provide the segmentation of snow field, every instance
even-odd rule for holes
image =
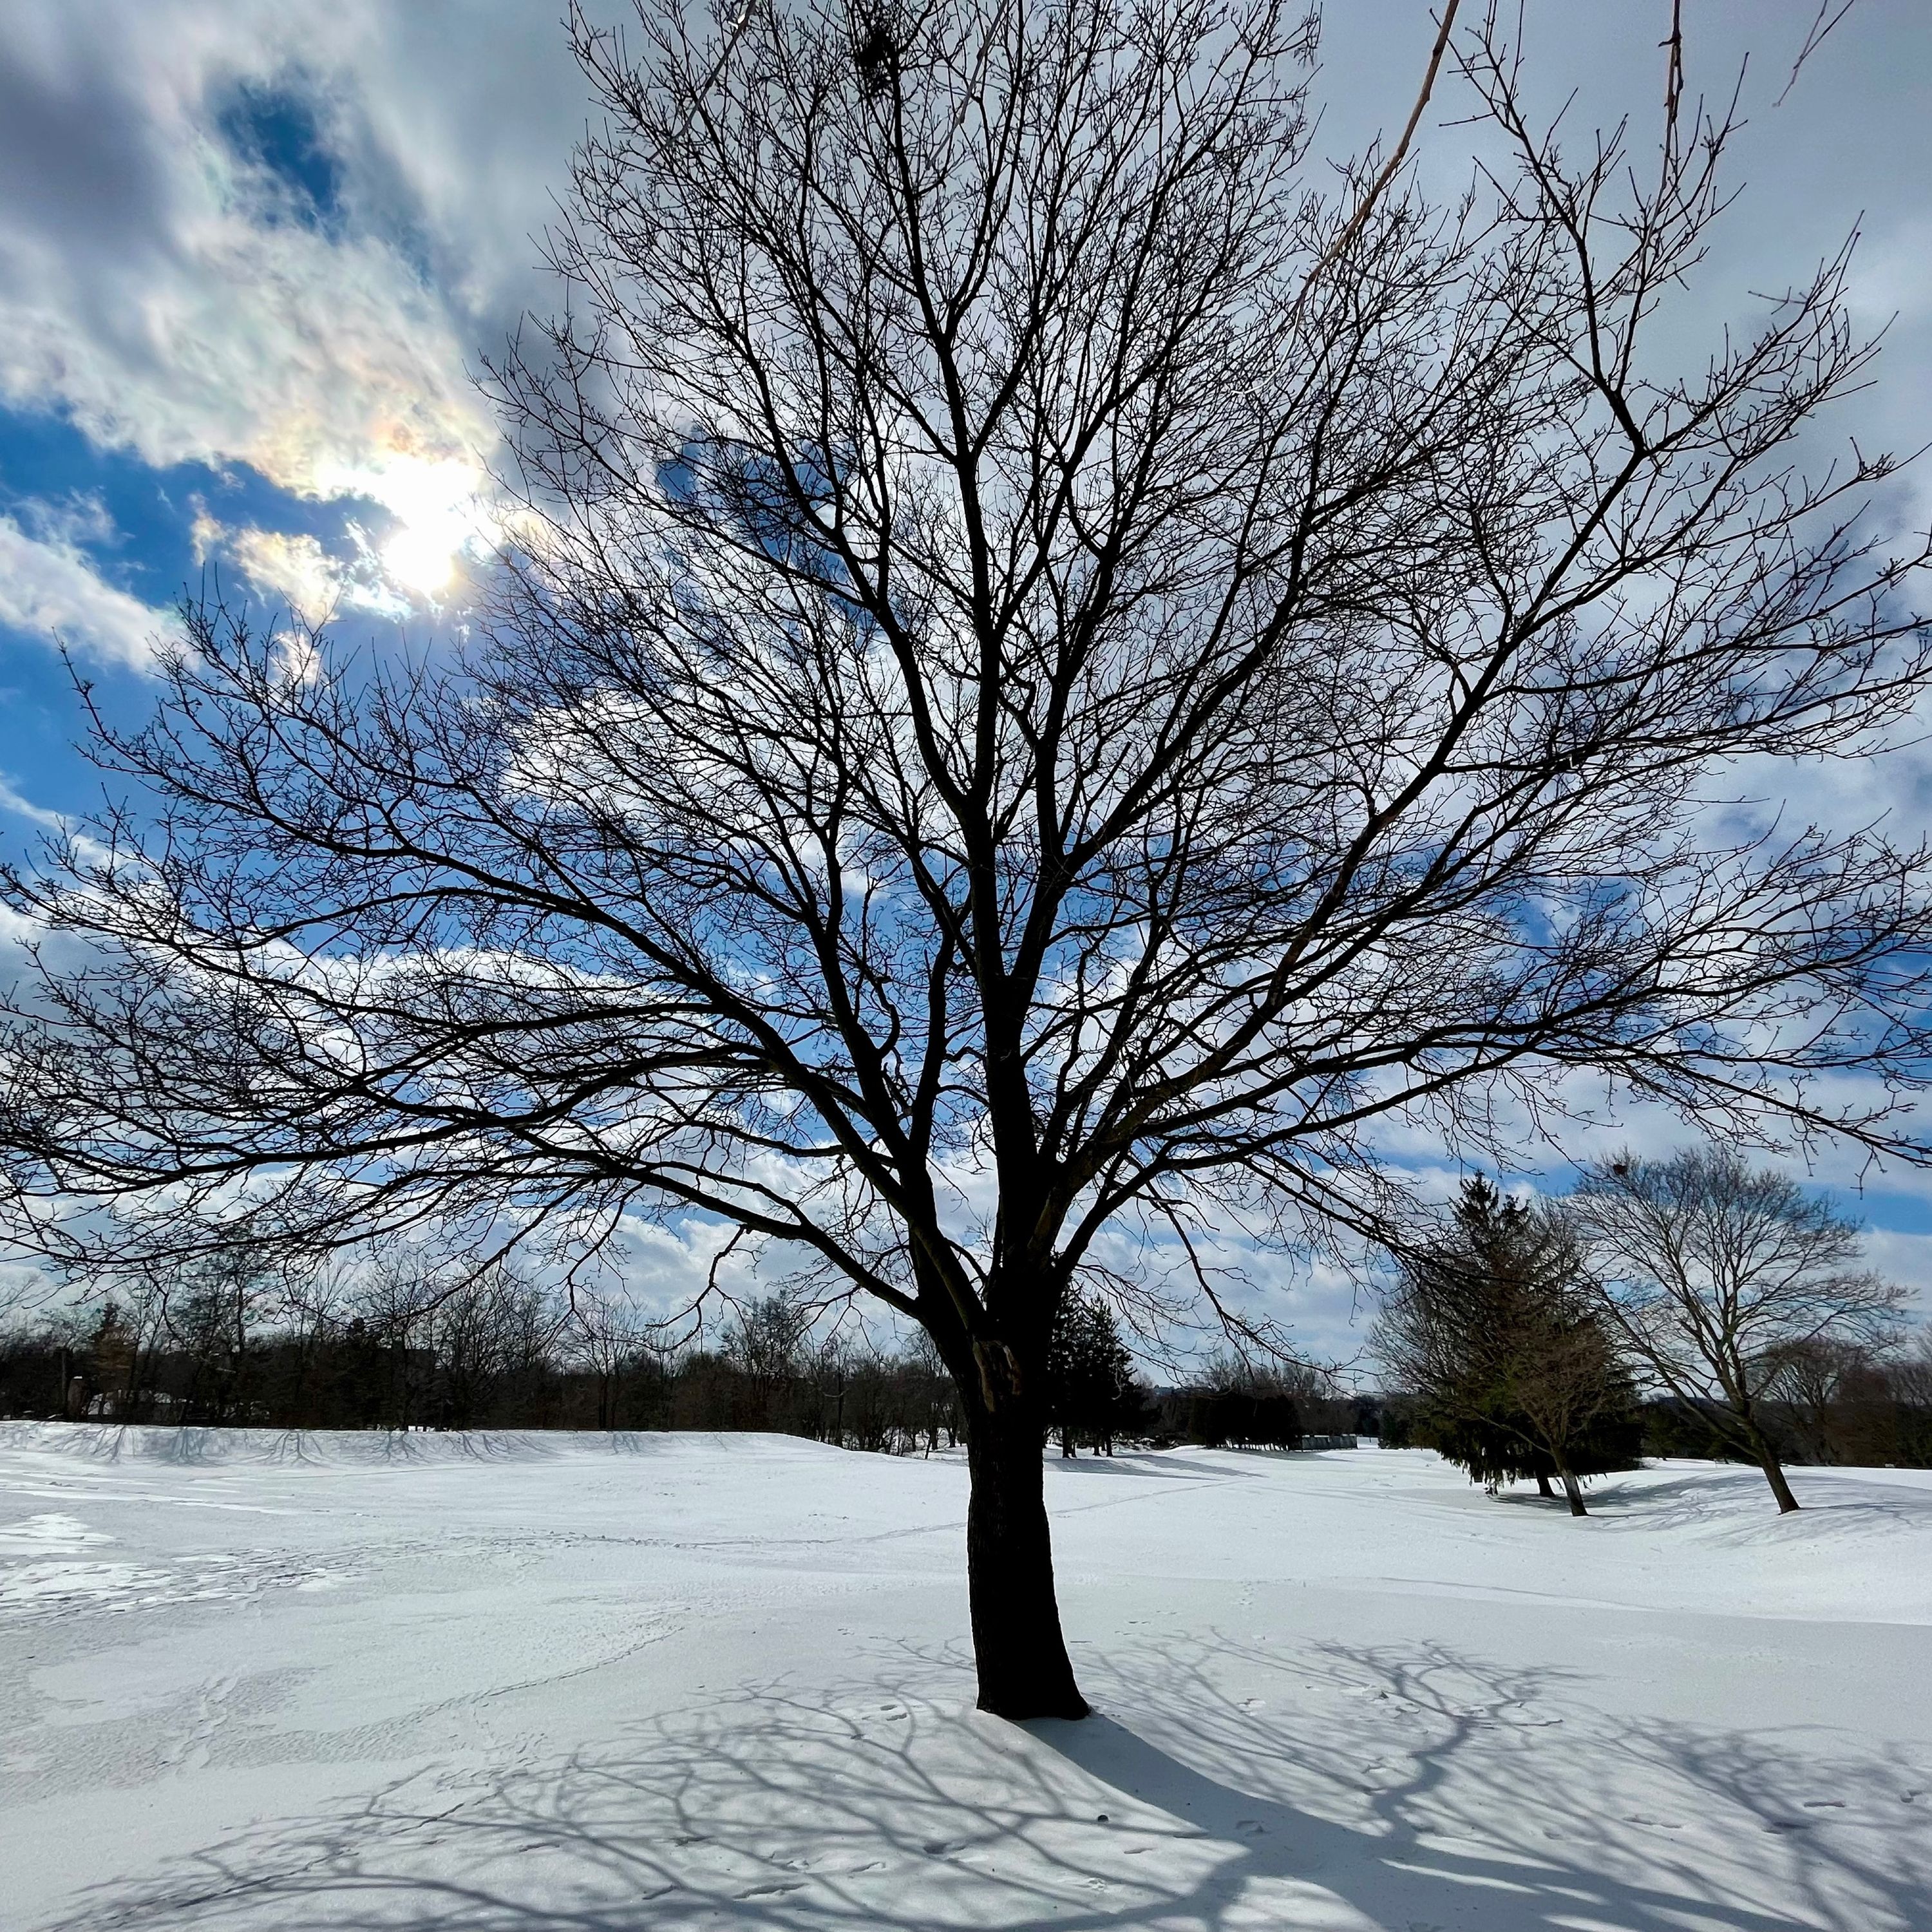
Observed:
[[[426,1928],[451,1932],[656,1932],[684,1928],[1322,1928],[1324,1932],[1766,1932],[1789,1926],[1922,1932],[1932,1927],[1932,1476],[1908,1472],[1795,1472],[1803,1513],[1780,1521],[1755,1472],[1678,1462],[1594,1486],[1587,1522],[1521,1492],[1492,1502],[1428,1454],[1367,1450],[1291,1457],[1183,1450],[1048,1466],[1064,1615],[1094,1719],[1015,1727],[974,1712],[962,1568],[965,1473],[958,1459],[886,1460],[776,1437],[307,1436],[0,1424],[0,1928]]]

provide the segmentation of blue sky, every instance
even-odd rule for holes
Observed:
[[[292,609],[386,649],[460,625],[490,544],[496,431],[472,374],[526,312],[550,303],[536,247],[586,110],[553,7],[491,0],[11,0],[0,49],[0,842],[15,849],[52,814],[86,810],[96,784],[72,748],[79,721],[62,644],[112,712],[136,717],[148,700],[146,654],[181,592],[217,581],[270,621]],[[1853,293],[1861,322],[1890,330],[1877,385],[1829,429],[1900,451],[1932,441],[1932,11],[1924,0],[1858,0],[1781,105],[1777,103],[1816,0],[1687,0],[1690,86],[1726,94],[1748,47],[1741,198],[1677,326],[1689,356],[1762,290],[1801,277],[1856,224],[1862,233]],[[1574,87],[1577,124],[1654,110],[1670,0],[1530,0],[1531,52],[1551,104]],[[1431,32],[1415,0],[1355,0],[1330,8],[1322,140],[1339,154],[1406,116]],[[1831,816],[1885,808],[1932,824],[1932,754],[1900,750],[1879,771],[1806,776],[1804,806]],[[1932,1282],[1932,1182],[1885,1176],[1861,1198],[1888,1265]],[[1424,129],[1418,166],[1445,190],[1467,179],[1470,140],[1447,94]],[[1304,1297],[1311,1336],[1345,1328],[1346,1293],[1332,1282]],[[1932,493],[1924,466],[1886,513],[1924,520]],[[1618,1130],[1661,1142],[1682,1130],[1636,1120]]]

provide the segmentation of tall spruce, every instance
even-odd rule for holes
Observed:
[[[1081,1444],[1111,1455],[1117,1436],[1130,1431],[1140,1420],[1145,1400],[1135,1376],[1132,1355],[1121,1340],[1112,1311],[1097,1297],[1075,1294],[1064,1300],[1055,1324],[1048,1357],[1048,1417],[1050,1426],[1058,1432],[1064,1457],[1072,1457]]]
[[[1634,1466],[1641,1435],[1633,1381],[1592,1290],[1577,1237],[1558,1208],[1510,1201],[1484,1177],[1467,1180],[1444,1228],[1402,1253],[1398,1279],[1385,1297],[1375,1344],[1392,1386],[1418,1399],[1410,1439],[1437,1450],[1492,1487],[1513,1478],[1534,1477],[1546,1493],[1552,1476],[1561,1484],[1573,1515],[1586,1515],[1581,1478]]]

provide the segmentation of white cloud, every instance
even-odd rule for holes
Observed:
[[[58,536],[44,539],[30,534],[14,517],[0,515],[0,626],[62,642],[83,654],[140,668],[151,660],[154,638],[172,627],[172,618],[101,578],[91,559],[70,540]]]
[[[37,805],[22,794],[4,773],[0,773],[0,811],[51,830],[64,830],[66,822],[61,814]]]
[[[458,34],[371,0],[292,10],[259,0],[111,0],[95,8],[32,5],[10,20],[0,75],[0,397],[20,406],[59,408],[98,443],[128,448],[150,464],[244,462],[298,495],[372,499],[398,520],[380,556],[389,586],[419,603],[442,594],[461,552],[488,540],[490,520],[484,466],[498,431],[469,374],[478,352],[500,341],[526,302],[542,299],[525,238],[545,220],[547,190],[566,166],[572,122],[545,110],[582,99],[553,18],[502,5],[496,23]],[[223,110],[242,86],[278,87],[313,110],[341,206],[308,220],[283,183],[224,134]],[[518,104],[537,110],[504,120],[500,62],[530,70]]]
[[[61,500],[27,499],[15,506],[15,513],[34,537],[44,542],[72,546],[86,544],[113,544],[119,536],[103,500],[96,494],[74,493]]]
[[[1922,218],[1898,223],[1882,230],[1865,243],[1854,264],[1850,292],[1855,310],[1867,325],[1883,325],[1895,317],[1907,322],[1922,320],[1932,308],[1932,222]]]
[[[252,526],[232,529],[224,526],[202,508],[196,513],[192,530],[197,560],[218,556],[236,565],[257,591],[282,603],[299,625],[310,629],[322,626],[343,609],[360,609],[386,617],[400,618],[409,614],[410,602],[394,588],[385,556],[363,541],[360,556],[347,560],[330,554],[314,536],[278,532]]]
[[[326,553],[314,536],[289,535],[250,527],[235,532],[226,548],[257,587],[286,598],[294,615],[307,625],[317,625],[328,619],[343,598],[344,573],[342,566]]]
[[[1912,1313],[1917,1320],[1932,1317],[1932,1297],[1926,1292],[1932,1280],[1932,1234],[1874,1228],[1867,1234],[1865,1248],[1868,1261],[1882,1274],[1906,1287],[1915,1298]]]

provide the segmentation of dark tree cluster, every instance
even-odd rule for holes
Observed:
[[[1249,1388],[1201,1390],[1189,1392],[1185,1413],[1186,1439],[1210,1448],[1256,1448],[1294,1450],[1301,1447],[1304,1433],[1299,1411],[1291,1396]]]
[[[1922,1334],[1911,1349],[1883,1354],[1858,1341],[1820,1339],[1788,1348],[1772,1379],[1767,1420],[1788,1461],[1822,1465],[1932,1466],[1932,1337]]]
[[[1236,1354],[1222,1354],[1183,1387],[1162,1391],[1156,1401],[1155,1441],[1218,1448],[1298,1449],[1311,1435],[1328,1441],[1353,1436],[1360,1419],[1358,1404],[1338,1394],[1331,1376],[1311,1365],[1279,1362],[1258,1364]]]
[[[222,1427],[776,1431],[861,1450],[906,1454],[954,1446],[961,1425],[950,1378],[928,1348],[880,1348],[813,1334],[803,1312],[782,1297],[752,1304],[727,1322],[716,1343],[674,1342],[596,1303],[580,1304],[502,1268],[455,1288],[382,1276],[348,1294],[290,1289],[267,1270],[229,1265],[164,1294],[134,1284],[104,1304],[0,1334],[0,1416]]]

